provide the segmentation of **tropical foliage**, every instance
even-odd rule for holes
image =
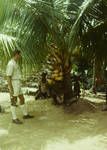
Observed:
[[[16,46],[21,49],[22,52],[25,59],[29,63],[35,64],[39,64],[44,63],[45,58],[48,54],[53,52],[51,51],[57,51],[58,58],[60,54],[60,58],[61,64],[60,62],[62,73],[64,78],[66,78],[66,75],[70,74],[72,68],[72,64],[76,61],[80,61],[81,58],[87,60],[87,64],[88,63],[94,64],[94,73],[98,79],[101,74],[102,70],[106,67],[107,53],[106,47],[107,37],[107,4],[106,0],[1,0],[0,3],[0,46],[0,51],[1,55],[5,53],[5,56],[10,55],[11,50]],[[54,45],[54,49],[53,47],[49,45]]]

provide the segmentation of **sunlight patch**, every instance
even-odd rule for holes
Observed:
[[[9,135],[8,134],[8,130],[7,130],[0,128],[0,137],[3,136]]]
[[[39,117],[39,120],[47,120],[47,117],[45,116],[41,116],[43,117]]]
[[[90,150],[106,150],[107,148],[107,137],[101,136],[103,135],[97,135],[99,136],[92,137],[88,137],[84,139],[78,140],[72,143],[71,143],[66,139],[62,139],[58,140],[58,139],[47,142],[47,143],[46,147],[41,150],[53,150],[51,149],[60,150],[79,150],[77,149],[82,150],[87,150],[85,149]]]

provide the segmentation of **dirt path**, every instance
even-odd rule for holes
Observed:
[[[81,101],[65,108],[61,106],[56,106],[52,105],[50,101],[44,100],[42,101],[29,101],[29,111],[30,111],[35,115],[34,119],[24,121],[23,125],[16,125],[11,123],[11,117],[10,112],[4,113],[5,114],[0,114],[0,150],[107,150],[107,112],[102,112],[101,110],[102,106],[101,104],[95,105],[93,106],[97,106],[94,108],[90,103],[90,102],[85,101]],[[18,113],[21,119],[21,114],[18,109]]]

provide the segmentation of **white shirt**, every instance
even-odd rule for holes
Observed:
[[[12,80],[21,80],[21,73],[20,68],[17,62],[13,59],[12,59],[8,62],[7,66],[6,73],[7,76],[11,76],[12,78]]]

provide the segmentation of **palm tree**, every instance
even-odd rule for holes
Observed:
[[[94,60],[98,60],[99,52],[101,53],[101,43],[99,50],[98,47],[99,39],[93,38],[93,35],[98,35],[96,34],[100,31],[96,31],[97,27],[101,27],[101,26],[106,20],[106,0],[95,0],[75,1],[71,0],[67,1],[63,0],[23,0],[18,0],[13,3],[18,5],[14,5],[13,13],[14,17],[12,21],[11,28],[17,27],[13,35],[17,38],[18,45],[20,46],[25,57],[29,62],[36,63],[40,63],[46,56],[49,53],[54,56],[56,60],[61,60],[60,67],[62,72],[64,84],[65,89],[68,89],[64,95],[65,97],[70,94],[71,89],[69,85],[70,74],[72,67],[72,57],[75,49],[77,49],[78,53],[84,53],[85,56],[91,56],[89,60],[90,61]],[[103,41],[103,35],[105,35],[105,31],[101,34],[103,43],[107,37],[105,36]],[[102,61],[105,56],[103,51]],[[57,63],[59,61],[56,61],[56,65]],[[73,96],[71,94],[69,97]]]
[[[107,7],[106,6],[106,4],[99,0],[99,1],[94,0],[84,1],[83,2],[79,8],[75,5],[72,4],[72,1],[68,3],[62,0],[58,1],[49,1],[51,0],[45,1],[30,1],[26,0],[27,12],[24,19],[27,18],[26,21],[24,20],[22,28],[23,33],[24,37],[22,41],[24,40],[27,44],[29,49],[31,46],[32,41],[35,45],[31,51],[34,55],[35,54],[34,58],[40,54],[41,57],[45,51],[45,55],[47,50],[48,49],[48,51],[58,51],[56,52],[61,54],[56,56],[61,60],[61,68],[64,80],[65,79],[67,79],[68,75],[70,78],[70,72],[72,68],[72,53],[74,49],[75,49],[77,45],[80,49],[82,46],[82,54],[84,51],[85,55],[88,52],[92,59],[90,60],[98,59],[99,53],[100,50],[101,52],[101,47],[98,51],[98,45],[97,48],[95,44],[92,37],[90,41],[87,38],[87,37],[91,30],[95,31],[95,27],[100,25],[106,18],[106,14],[104,19],[103,13],[104,14],[103,10],[101,6]],[[52,43],[53,43],[55,48],[53,48],[49,49],[48,46]],[[66,81],[66,86],[65,85],[63,86],[68,88],[69,87]],[[96,40],[98,44],[98,40],[96,39]],[[26,38],[27,40],[24,39]],[[39,54],[38,52],[39,49]]]

